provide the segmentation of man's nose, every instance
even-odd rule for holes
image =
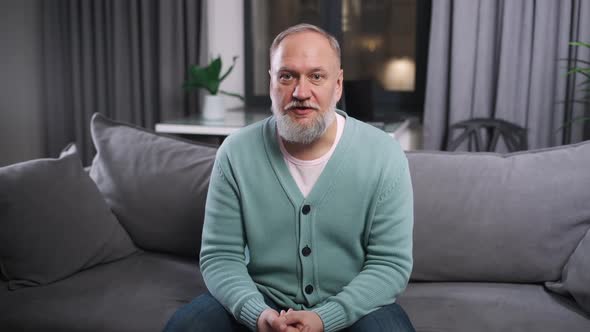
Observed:
[[[311,96],[311,90],[309,84],[305,78],[302,78],[298,80],[298,81],[293,92],[292,96],[297,99],[302,100],[309,99]]]

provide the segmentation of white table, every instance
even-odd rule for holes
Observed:
[[[216,121],[204,119],[199,115],[195,115],[188,117],[155,124],[155,131],[161,133],[195,135],[228,136],[243,127],[256,122],[262,120],[270,115],[270,110],[268,113],[256,112],[245,112],[243,108],[238,108],[234,109],[230,109],[226,111],[224,119]]]

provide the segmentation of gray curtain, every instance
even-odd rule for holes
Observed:
[[[53,0],[42,1],[43,33],[43,54],[44,116],[46,143],[46,155],[55,157],[68,142],[76,142],[85,165],[89,163],[94,153],[89,132],[89,122],[92,114],[98,112],[114,119],[128,122],[151,129],[157,122],[186,115],[196,110],[198,96],[194,93],[188,94],[181,89],[189,64],[199,63],[199,46],[202,11],[201,0]]]
[[[503,119],[527,128],[529,148],[547,147],[582,140],[584,125],[578,124],[564,130],[558,130],[567,119],[565,115],[572,111],[576,117],[584,111],[585,105],[564,101],[573,99],[576,86],[583,77],[566,76],[568,62],[563,60],[577,51],[577,56],[588,60],[590,56],[586,50],[577,50],[567,44],[570,40],[590,41],[590,1],[581,0],[433,0],[424,121],[424,148],[431,150],[444,149],[448,127],[456,122],[478,117]],[[499,144],[499,151],[506,148]]]

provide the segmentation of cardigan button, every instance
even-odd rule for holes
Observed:
[[[313,287],[312,285],[307,285],[305,288],[306,295],[307,293],[308,295],[312,293],[313,293],[314,288]]]
[[[307,246],[303,248],[302,251],[303,256],[307,257],[308,256],[311,254],[312,250]]]
[[[311,211],[311,209],[310,205],[307,205],[307,204],[303,206],[302,211],[303,214],[306,215]]]

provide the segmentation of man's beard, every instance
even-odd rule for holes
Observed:
[[[308,101],[301,102],[297,101],[293,101],[285,106],[283,110],[279,110],[273,103],[272,108],[276,119],[278,134],[285,140],[292,143],[309,144],[315,141],[321,137],[336,118],[335,113],[335,105],[325,112],[319,112],[319,105]],[[288,113],[294,108],[301,107],[311,108],[318,112],[318,115],[313,117],[310,124],[301,124],[291,118]]]

